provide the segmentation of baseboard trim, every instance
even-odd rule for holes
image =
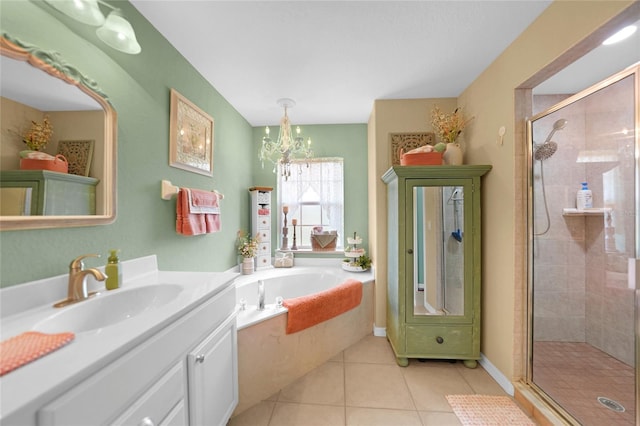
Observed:
[[[514,387],[510,380],[496,367],[493,365],[485,355],[481,353],[481,358],[479,361],[480,364],[485,370],[510,396],[514,396]]]
[[[373,329],[373,335],[377,337],[386,337],[386,327],[376,327],[374,324]]]

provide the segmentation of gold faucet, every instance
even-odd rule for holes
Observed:
[[[76,258],[69,264],[68,293],[67,299],[64,300],[55,304],[54,307],[61,307],[87,299],[96,293],[88,293],[86,281],[88,275],[93,275],[94,278],[99,281],[105,281],[107,277],[99,270],[95,268],[84,269],[83,259],[87,257],[101,257],[97,254],[87,254]]]

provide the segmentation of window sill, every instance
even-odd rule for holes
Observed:
[[[281,253],[289,253],[309,255],[317,256],[320,255],[330,255],[344,257],[344,249],[339,249],[328,251],[319,251],[306,248],[304,249],[299,249],[295,250],[287,249],[288,250],[276,249],[276,253],[280,252]]]

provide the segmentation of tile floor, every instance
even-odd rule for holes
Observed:
[[[566,410],[585,426],[614,425],[619,426],[635,424],[635,374],[634,369],[590,345],[585,343],[557,342],[536,342],[534,346],[534,360],[533,381]],[[626,408],[624,412],[613,411],[596,401],[599,396],[605,397],[621,404]]]
[[[507,395],[500,386],[479,366],[475,369],[468,369],[460,362],[411,360],[407,368],[397,366],[393,353],[386,338],[371,336],[365,338],[271,397],[231,419],[227,426],[392,426],[461,425],[445,398],[449,394],[470,394]]]

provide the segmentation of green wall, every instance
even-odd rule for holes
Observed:
[[[306,125],[295,122],[295,108],[289,114],[294,126],[300,125],[304,139],[311,138],[312,142],[312,148],[315,157],[342,157],[344,161],[344,193],[345,201],[344,223],[346,235],[352,235],[355,230],[363,240],[363,246],[368,252],[368,231],[367,146],[367,124]],[[256,186],[264,186],[276,188],[276,181],[277,175],[272,172],[273,165],[266,162],[263,169],[258,158],[262,138],[264,134],[264,127],[254,128],[252,163],[254,181]],[[279,126],[270,126],[272,137],[277,138]],[[273,215],[273,229],[277,229],[277,215]],[[280,247],[279,243],[274,238],[273,247]],[[323,255],[323,257],[341,257],[341,255]],[[274,122],[279,122],[280,116],[274,118]],[[296,256],[305,257],[304,253]],[[314,257],[321,256],[313,253]],[[277,200],[274,195],[273,201]]]
[[[68,264],[77,254],[100,253],[103,259],[87,259],[87,267],[104,264],[109,248],[120,248],[122,261],[157,253],[160,270],[224,271],[236,264],[235,239],[237,230],[249,226],[249,199],[247,188],[256,185],[275,185],[275,177],[270,170],[261,170],[257,156],[262,129],[254,129],[127,1],[117,3],[133,26],[143,50],[139,55],[128,55],[109,48],[95,36],[95,28],[74,21],[62,15],[41,1],[2,1],[0,5],[0,30],[26,43],[57,52],[67,61],[95,80],[108,95],[118,114],[118,216],[113,225],[91,227],[38,230],[6,231],[0,232],[0,286],[4,287],[68,272]],[[305,126],[303,131],[314,140],[316,155],[345,157],[346,231],[357,230],[366,238],[367,222],[366,169],[366,124]],[[214,118],[214,177],[210,178],[168,166],[170,91],[173,87]],[[160,199],[160,182],[163,178],[177,185],[205,189],[214,188],[226,195],[222,205],[222,232],[193,237],[178,236],[175,231],[175,202]]]

